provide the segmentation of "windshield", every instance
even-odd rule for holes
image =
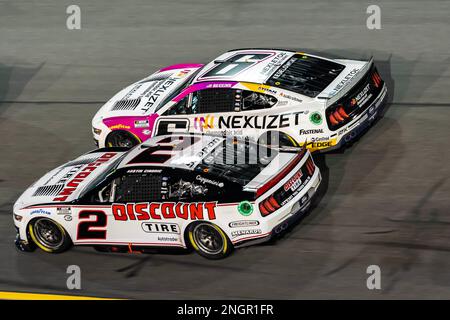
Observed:
[[[118,166],[123,159],[128,153],[129,152],[125,152],[116,159],[111,162],[105,169],[105,170],[101,173],[93,180],[88,184],[86,186],[80,193],[79,199],[83,197],[94,188],[100,184],[104,181],[112,174],[115,172]]]
[[[166,105],[167,103],[173,99],[179,94],[186,88],[191,84],[195,77],[202,68],[200,68],[194,72],[191,76],[187,78],[188,80],[183,83],[180,87],[176,89],[165,99],[156,107],[155,112],[156,112]]]

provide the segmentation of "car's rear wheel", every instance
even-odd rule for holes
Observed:
[[[62,226],[56,222],[48,218],[38,218],[30,222],[28,226],[28,230],[31,238],[36,245],[41,249],[46,252],[53,253],[58,253],[62,252],[66,250],[71,246],[72,242],[70,237]]]
[[[136,137],[132,134],[126,131],[119,130],[111,132],[108,136],[107,136],[105,144],[106,147],[120,147],[131,148],[135,146],[140,143],[140,142],[137,137]]]
[[[211,223],[207,222],[198,222],[190,225],[188,231],[189,241],[192,247],[202,256],[209,259],[220,259],[224,258],[230,254],[233,248],[232,244],[224,232],[217,226]]]
[[[289,135],[283,132],[273,131],[270,131],[263,133],[260,137],[258,141],[261,144],[273,147],[299,147],[299,144]]]

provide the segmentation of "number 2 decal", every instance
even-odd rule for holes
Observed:
[[[106,235],[107,217],[104,211],[96,211],[84,210],[79,213],[79,221],[77,232],[77,240],[88,240],[106,239]],[[91,220],[92,216],[97,218],[95,220]]]

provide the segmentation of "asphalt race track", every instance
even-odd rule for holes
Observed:
[[[333,298],[450,298],[450,81],[449,1],[377,1],[381,8],[382,30],[368,30],[366,26],[366,8],[373,2],[357,1],[282,1],[194,0],[177,2],[168,0],[76,1],[82,11],[82,30],[66,29],[66,9],[73,1],[0,0],[0,291],[54,293],[104,297],[164,299],[216,298],[221,299],[244,298],[266,299]],[[166,65],[185,62],[206,62],[226,50],[240,47],[296,47],[305,51],[354,58],[374,55],[382,75],[389,85],[390,97],[385,116],[372,129],[350,148],[340,153],[327,154],[319,161],[323,169],[325,193],[318,206],[299,224],[276,243],[238,250],[230,258],[220,261],[209,261],[195,254],[171,252],[137,255],[99,253],[89,248],[78,248],[60,255],[51,255],[38,251],[31,254],[19,253],[13,245],[12,205],[23,190],[48,170],[93,148],[90,121],[96,110],[118,90]],[[66,267],[73,264],[80,265],[82,272],[82,291],[71,291],[66,288]],[[368,290],[366,268],[373,264],[381,266],[382,290]]]

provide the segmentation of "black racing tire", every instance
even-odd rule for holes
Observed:
[[[295,139],[294,139],[289,135],[283,132],[275,131],[267,131],[260,136],[258,140],[258,143],[269,146],[270,147],[298,147],[300,146]]]
[[[45,217],[41,217],[33,220],[28,224],[28,231],[33,242],[42,250],[48,253],[59,253],[63,252],[67,250],[72,246],[72,242],[66,230],[58,223],[51,219]]]
[[[214,224],[206,221],[200,221],[202,222],[191,223],[187,230],[187,237],[191,247],[200,255],[208,259],[215,260],[222,259],[228,256],[233,250],[233,245],[227,236],[221,228]]]
[[[112,131],[107,137],[105,141],[105,146],[108,147],[116,147],[131,148],[139,144],[140,142],[137,137],[132,134],[129,132],[121,130],[115,130],[117,131]]]

